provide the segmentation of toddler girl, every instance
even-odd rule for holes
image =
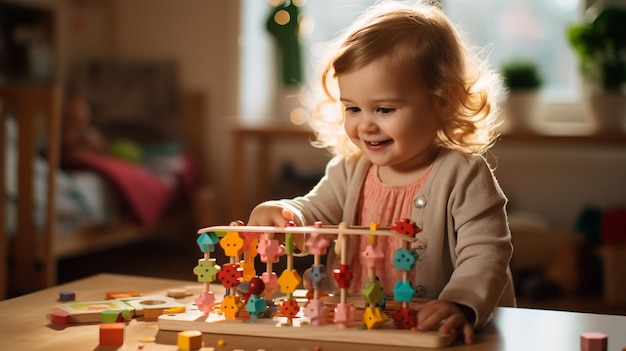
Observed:
[[[251,214],[247,225],[285,226],[290,219],[301,225],[309,225],[318,220],[329,225],[344,222],[352,225],[369,226],[372,222],[387,228],[406,217],[421,229],[418,242],[410,244],[418,259],[410,275],[416,297],[432,299],[417,310],[417,323],[419,330],[438,330],[445,333],[455,330],[462,332],[466,343],[473,343],[474,329],[482,327],[489,321],[496,305],[514,306],[515,302],[509,264],[512,248],[505,207],[507,201],[484,157],[497,138],[497,109],[494,100],[501,86],[501,79],[465,47],[454,27],[438,7],[426,4],[408,5],[387,2],[380,3],[363,14],[340,40],[340,45],[321,72],[321,83],[325,97],[317,106],[311,124],[317,134],[316,145],[328,148],[334,156],[327,166],[324,176],[308,194],[290,200],[270,201],[258,205]],[[393,237],[380,237],[377,244],[385,254],[385,264],[375,270],[388,297],[399,276],[393,262],[394,252],[402,243]],[[367,277],[367,269],[359,254],[366,244],[367,237],[351,236],[346,240],[348,260],[355,275],[349,292],[357,294]],[[338,250],[330,250],[328,271],[338,266]],[[333,106],[342,106],[343,112],[336,110]]]

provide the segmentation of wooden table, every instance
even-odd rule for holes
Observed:
[[[184,288],[193,294],[180,302],[190,302],[203,287],[199,283],[182,281],[109,274],[102,274],[0,302],[0,319],[2,323],[0,330],[0,350],[139,350],[139,337],[154,336],[157,342],[144,342],[143,350],[177,350],[176,341],[177,333],[158,330],[156,321],[147,321],[140,318],[128,322],[124,347],[99,347],[99,323],[59,326],[51,324],[48,315],[59,304],[58,300],[60,290],[74,290],[78,301],[102,300],[106,291],[119,291],[130,290],[140,292],[145,296],[154,295],[165,295],[168,289]],[[567,350],[580,350],[579,339],[581,333],[592,331],[602,332],[609,336],[609,351],[620,350],[626,345],[626,316],[620,316],[513,308],[499,308],[494,323],[478,334],[474,345],[466,346],[459,340],[444,350],[548,350],[552,351]],[[241,350],[311,350],[318,345],[322,351],[354,349],[365,350],[381,350],[381,346],[346,343],[314,342],[273,338],[239,337],[204,334],[204,351],[213,349],[218,351]],[[385,346],[385,350],[402,350],[407,348]],[[223,347],[216,344],[222,338],[226,343]]]

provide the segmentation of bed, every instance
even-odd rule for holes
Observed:
[[[0,215],[0,228],[6,229],[0,252],[0,297],[13,296],[49,287],[56,283],[56,267],[59,259],[149,239],[164,234],[163,228],[190,227],[190,234],[199,224],[195,215],[200,205],[205,213],[212,200],[201,165],[203,157],[201,132],[206,102],[202,92],[181,93],[182,124],[178,119],[179,144],[158,145],[160,153],[152,152],[149,161],[135,162],[109,155],[83,155],[69,159],[61,158],[61,109],[63,100],[60,86],[29,86],[0,87],[0,142],[5,151],[0,154],[0,181],[5,208]],[[198,205],[200,195],[202,203]]]

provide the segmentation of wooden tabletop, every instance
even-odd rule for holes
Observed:
[[[191,295],[180,300],[183,304],[192,301],[202,288],[201,283],[111,274],[101,274],[70,283],[0,302],[0,319],[2,323],[0,330],[0,350],[139,350],[139,337],[154,337],[156,342],[143,342],[143,350],[176,350],[176,332],[158,330],[157,321],[149,321],[139,318],[130,321],[126,329],[124,347],[99,347],[99,323],[88,324],[54,325],[50,323],[49,313],[62,303],[58,301],[60,290],[73,290],[78,301],[92,301],[103,300],[107,291],[139,291],[143,296],[164,295],[171,289],[186,289]],[[600,332],[608,335],[608,350],[622,350],[626,345],[626,316],[621,316],[514,308],[499,308],[493,324],[477,334],[475,345],[466,346],[459,340],[444,350],[552,350],[580,350],[580,334],[587,332]],[[204,334],[203,338],[205,351],[213,349],[218,351],[239,350],[313,350],[317,345],[322,351],[351,349],[368,350],[382,350],[379,345],[327,342],[313,342],[298,340],[285,340],[270,336],[266,338]],[[384,350],[406,350],[400,347],[385,347]],[[220,339],[226,344],[217,346]],[[277,333],[287,331],[277,328]]]

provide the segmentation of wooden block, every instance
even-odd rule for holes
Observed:
[[[100,340],[99,344],[102,346],[120,346],[124,344],[125,323],[104,323],[100,325]]]
[[[105,310],[101,312],[101,322],[105,323],[122,322],[124,319],[121,310]]]
[[[109,300],[110,299],[115,299],[133,297],[140,297],[142,293],[131,291],[108,291],[110,292],[105,292],[105,299]]]
[[[172,307],[182,305],[178,301],[170,297],[158,295],[152,296],[127,298],[119,300],[129,305],[133,309],[135,316],[139,316],[144,315],[146,309],[161,309],[161,311],[151,311],[161,314],[164,309]],[[154,318],[158,317],[157,313],[156,317],[152,314],[150,318]]]
[[[80,302],[75,301],[66,303],[58,306],[58,309],[68,312],[71,317],[71,322],[76,323],[84,323],[101,322],[101,312],[107,310],[118,310],[127,311],[127,313],[132,316],[132,307],[122,301],[116,300],[106,300],[102,301]]]
[[[183,298],[187,296],[188,294],[186,290],[184,289],[169,289],[167,292],[167,296],[173,298]]]
[[[587,333],[583,333],[580,337],[581,351],[606,351],[608,344],[608,336],[605,334],[597,332],[588,332]]]
[[[60,310],[56,310],[52,312],[51,317],[51,322],[54,324],[69,324],[71,321],[71,314],[66,311]]]
[[[179,350],[189,351],[192,350],[199,350],[202,346],[202,332],[195,330],[189,330],[187,331],[182,331],[177,334],[177,345]]]
[[[73,301],[76,299],[75,292],[73,291],[68,290],[64,290],[59,292],[59,301],[63,301],[65,302],[69,301]]]
[[[158,318],[160,315],[164,314],[164,310],[168,309],[167,308],[159,307],[151,307],[149,308],[144,308],[143,314],[145,319],[150,319],[154,320]]]

